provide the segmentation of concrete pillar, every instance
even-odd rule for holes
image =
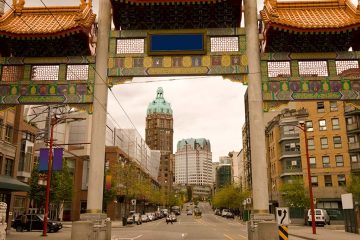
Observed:
[[[93,105],[91,146],[90,155],[89,176],[87,202],[87,213],[101,213],[102,209],[104,172],[105,152],[105,137],[106,127],[107,97],[108,93],[107,82],[107,69],[109,36],[111,24],[111,7],[110,0],[99,0],[99,8],[98,31],[96,54],[96,69],[94,93],[95,97]]]
[[[260,58],[259,35],[258,31],[257,10],[257,2],[254,0],[245,0],[245,25],[247,41],[247,53],[249,70],[248,79],[248,96],[249,108],[250,136],[252,180],[253,207],[254,213],[268,213],[268,204],[269,200],[268,193],[267,172],[265,144],[265,138],[263,116],[262,88],[261,85]]]
[[[71,240],[93,240],[93,233],[92,235],[93,229],[93,223],[89,221],[76,221],[75,223],[74,221],[72,225]]]

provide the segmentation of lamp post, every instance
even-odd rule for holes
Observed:
[[[62,123],[66,122],[69,118],[57,118],[55,114],[55,117],[49,120],[50,124],[50,129],[49,148],[48,167],[48,171],[46,185],[45,206],[44,220],[43,229],[43,236],[47,236],[48,219],[49,207],[50,190],[51,182],[52,169],[53,151],[53,143],[54,141],[53,136],[54,126],[60,123]],[[74,121],[81,120],[85,120],[85,118],[70,118]],[[51,113],[48,115],[51,116]],[[50,110],[51,112],[51,107]]]
[[[186,143],[185,147],[186,159],[186,186],[188,186],[188,154],[187,149],[188,143],[185,139],[185,145]]]
[[[312,185],[310,169],[310,162],[308,149],[308,145],[307,132],[306,123],[303,121],[299,121],[300,126],[298,125],[290,125],[296,127],[301,130],[304,134],[305,147],[306,155],[307,172],[308,178],[309,189],[310,205],[311,212],[312,228],[312,233],[315,234],[316,234],[316,229],[315,218],[314,207],[313,196]]]

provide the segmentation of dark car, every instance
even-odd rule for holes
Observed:
[[[44,216],[43,214],[28,214],[26,215],[27,219],[26,223],[22,223],[21,219],[23,215],[20,215],[15,218],[16,219],[12,221],[12,223],[11,227],[15,229],[18,232],[26,230],[26,231],[39,230],[43,230],[43,226]],[[62,224],[59,222],[48,220],[48,224],[47,229],[48,232],[56,232],[62,229]]]

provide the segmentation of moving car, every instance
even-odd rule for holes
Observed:
[[[172,223],[177,221],[176,215],[174,213],[170,213],[166,218],[166,222],[168,225],[169,222]]]
[[[324,209],[314,209],[315,217],[315,223],[318,224],[324,225],[326,224],[330,225],[330,218],[326,210]],[[310,227],[312,224],[312,220],[311,211],[309,208],[307,215],[307,222]]]
[[[22,224],[21,219],[22,215],[17,216],[12,222],[11,227],[15,229],[16,229],[17,232],[25,231],[24,230],[28,231],[37,230],[43,230],[44,219],[44,215],[42,214],[26,214],[27,220],[25,224]],[[59,231],[63,227],[61,223],[56,221],[48,220],[47,227],[47,231],[50,232],[55,232]]]

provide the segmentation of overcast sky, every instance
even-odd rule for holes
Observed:
[[[113,92],[141,135],[145,138],[145,126],[146,110],[148,105],[156,96],[156,89],[161,86],[164,90],[164,97],[171,105],[173,111],[174,123],[174,153],[176,150],[176,145],[178,141],[184,138],[205,138],[210,140],[213,156],[213,161],[218,161],[219,156],[227,155],[229,151],[239,151],[242,147],[242,127],[244,123],[244,105],[243,100],[246,87],[241,84],[222,79],[221,77],[195,77],[186,80],[166,81],[173,78],[135,78],[131,84],[118,85],[113,87]],[[125,128],[132,127],[124,112],[111,94],[109,94],[108,111],[111,116],[118,121],[120,127]],[[78,5],[81,0],[42,0],[47,6],[58,5]],[[26,6],[43,6],[41,0],[26,0]],[[93,0],[94,12],[97,13],[98,5],[98,0]],[[7,0],[8,4],[12,4],[12,1]],[[258,9],[262,8],[260,3]],[[357,4],[357,0],[352,1]]]

